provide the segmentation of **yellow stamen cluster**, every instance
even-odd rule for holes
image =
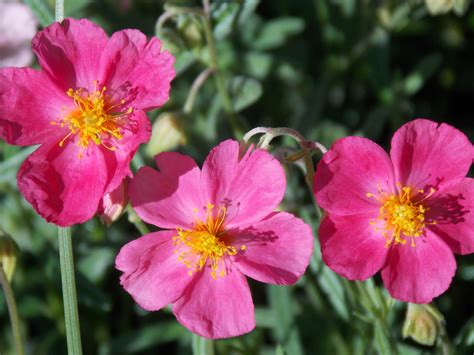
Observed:
[[[416,247],[415,239],[421,236],[426,225],[437,223],[434,221],[427,222],[425,216],[428,209],[422,203],[436,191],[431,187],[430,192],[421,198],[425,194],[424,190],[413,190],[412,188],[398,184],[400,190],[399,194],[388,194],[378,186],[379,199],[382,204],[379,211],[379,216],[370,222],[376,229],[381,231],[386,240],[386,247],[389,247],[392,243],[406,245],[406,238],[410,238],[412,247]],[[365,195],[370,198],[375,196],[371,192]],[[380,227],[379,221],[383,221],[383,227]]]
[[[121,129],[123,116],[129,115],[133,111],[131,107],[123,112],[114,112],[117,108],[125,103],[125,100],[121,100],[118,104],[114,105],[108,104],[105,93],[107,91],[105,86],[98,90],[98,81],[94,81],[95,87],[94,91],[90,92],[81,88],[76,90],[70,89],[65,93],[74,100],[75,108],[72,110],[63,109],[64,112],[60,120],[51,122],[51,124],[69,128],[70,132],[61,141],[58,145],[62,146],[69,137],[77,135],[78,139],[77,145],[84,149],[93,141],[96,145],[101,145],[110,150],[115,150],[115,147],[105,145],[103,140],[112,138],[122,139],[122,134]]]
[[[235,246],[227,245],[224,224],[226,213],[226,207],[219,207],[217,214],[214,217],[213,210],[215,206],[209,203],[206,210],[206,221],[201,221],[198,217],[192,230],[185,230],[181,228],[177,228],[178,233],[173,239],[174,245],[178,247],[175,252],[178,256],[178,260],[183,262],[189,270],[189,275],[202,270],[208,262],[211,269],[211,275],[215,280],[218,276],[223,277],[227,274],[223,258],[226,256],[236,255],[238,250]],[[245,250],[247,246],[243,245],[238,249]]]

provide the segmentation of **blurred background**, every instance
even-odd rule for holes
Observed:
[[[145,164],[153,166],[152,157],[161,151],[176,150],[189,155],[201,163],[212,146],[227,138],[239,138],[251,128],[259,126],[286,126],[297,130],[310,140],[317,140],[328,147],[338,138],[349,135],[366,136],[388,149],[393,132],[404,123],[418,117],[451,123],[474,141],[473,108],[474,92],[474,9],[468,0],[216,0],[210,1],[210,18],[202,17],[203,3],[197,0],[65,0],[65,16],[92,19],[109,33],[126,28],[138,28],[149,36],[160,36],[166,48],[176,56],[176,78],[173,82],[170,100],[162,109],[148,114],[154,125],[151,143],[142,147],[132,164],[134,170]],[[458,269],[451,288],[432,305],[437,308],[412,312],[406,325],[407,304],[390,300],[378,277],[363,283],[348,282],[322,265],[317,240],[315,254],[305,276],[294,287],[279,287],[250,282],[256,308],[257,329],[242,337],[200,344],[204,353],[229,354],[422,354],[427,353],[472,354],[474,350],[474,255],[457,258]],[[108,228],[97,218],[73,228],[80,319],[84,354],[189,354],[193,346],[197,354],[196,339],[175,320],[169,309],[151,313],[141,310],[119,284],[119,273],[114,267],[114,258],[121,246],[139,236],[137,217],[130,209]],[[33,149],[16,147],[0,142],[0,225],[18,244],[17,262],[12,282],[29,354],[66,354],[66,346],[56,228],[39,218],[16,190],[16,175],[19,165]],[[29,49],[33,33],[54,21],[54,0],[5,1],[0,0],[0,66],[38,66]],[[319,219],[301,169],[294,164],[286,165],[288,188],[282,207],[303,218],[317,230]],[[11,354],[13,347],[7,308],[3,294],[0,298],[0,354]],[[290,139],[276,139],[273,147],[297,147]]]

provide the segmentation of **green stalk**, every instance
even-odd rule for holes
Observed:
[[[198,335],[194,334],[192,334],[192,346],[193,354],[196,355],[214,355],[214,352],[213,341],[208,339],[203,338]]]
[[[240,139],[243,134],[242,130],[236,116],[231,99],[226,89],[222,75],[219,67],[216,46],[212,28],[210,8],[209,0],[203,0],[204,16],[203,18],[204,26],[211,64],[211,68],[214,73],[214,78],[218,94],[221,98],[223,107],[229,120],[229,123],[233,130],[236,137]]]
[[[128,214],[128,218],[129,222],[133,223],[139,232],[143,235],[149,234],[151,232],[150,231],[146,225],[140,218],[133,209],[129,203],[126,209]]]
[[[0,282],[2,285],[10,317],[16,352],[19,355],[25,355],[22,339],[21,333],[19,316],[18,315],[16,303],[13,291],[3,268],[0,262]]]
[[[64,18],[64,0],[56,0],[55,3],[55,21],[60,22],[62,22]]]
[[[65,228],[58,228],[59,246],[60,262],[64,308],[66,332],[67,340],[68,354],[73,355],[82,355],[82,350],[78,312],[74,267],[73,253],[71,236],[71,232],[69,227]]]

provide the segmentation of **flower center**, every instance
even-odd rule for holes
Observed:
[[[78,135],[77,145],[81,147],[83,151],[92,141],[97,145],[101,145],[110,150],[114,151],[116,147],[105,144],[103,140],[108,140],[114,138],[119,140],[123,138],[121,129],[124,123],[123,117],[133,112],[133,108],[129,108],[122,111],[117,109],[124,104],[126,100],[120,100],[118,105],[110,105],[105,95],[106,87],[98,88],[98,82],[94,81],[95,86],[94,91],[90,92],[81,88],[76,90],[70,89],[65,93],[74,100],[75,108],[66,112],[64,107],[62,116],[56,121],[51,122],[52,125],[59,125],[61,128],[66,127],[71,131],[63,138],[59,144],[62,147],[64,143],[69,137]]]
[[[223,258],[232,255],[237,255],[238,249],[234,246],[228,245],[228,240],[224,228],[224,224],[226,213],[226,207],[219,207],[217,215],[213,214],[214,205],[208,203],[206,210],[206,220],[202,221],[196,217],[196,222],[192,230],[185,230],[181,228],[176,228],[178,233],[173,239],[174,245],[176,246],[185,245],[185,251],[180,248],[174,251],[178,256],[178,260],[183,262],[189,270],[189,275],[202,270],[208,262],[211,269],[211,275],[215,280],[218,276],[223,277],[227,274]],[[246,246],[242,245],[239,250],[245,250]]]
[[[370,222],[378,230],[382,231],[382,235],[386,238],[386,247],[389,247],[392,243],[406,245],[406,238],[411,238],[411,246],[415,248],[415,239],[422,235],[426,224],[435,224],[435,221],[426,221],[425,214],[428,210],[422,202],[432,195],[436,191],[431,187],[429,193],[425,194],[424,190],[416,190],[417,195],[412,188],[399,184],[400,190],[400,194],[388,194],[379,187],[378,191],[381,204],[378,217]],[[371,192],[365,195],[370,198],[374,196]],[[383,221],[383,227],[379,227],[378,221]],[[413,197],[426,195],[421,199]]]

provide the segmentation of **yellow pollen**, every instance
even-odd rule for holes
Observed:
[[[432,188],[422,199],[417,198],[425,194],[424,190],[417,190],[398,184],[400,190],[400,194],[389,194],[378,187],[379,200],[382,204],[379,211],[379,216],[369,223],[375,226],[376,230],[382,231],[382,235],[386,238],[386,247],[389,247],[392,243],[406,245],[406,238],[410,238],[412,247],[416,247],[415,238],[422,236],[424,228],[428,224],[435,224],[435,221],[426,221],[425,214],[428,209],[422,203],[436,191]],[[371,192],[365,195],[369,198],[376,197]],[[377,221],[382,221],[384,225],[380,228]]]
[[[178,260],[183,262],[189,270],[189,275],[202,270],[208,263],[211,269],[211,276],[216,280],[218,276],[223,277],[227,274],[223,258],[227,256],[236,255],[239,250],[246,250],[246,246],[235,247],[227,244],[228,240],[224,228],[224,224],[226,213],[226,207],[219,207],[216,217],[213,214],[214,205],[208,203],[206,211],[206,220],[202,221],[196,217],[196,222],[192,230],[185,230],[181,228],[176,228],[178,233],[173,239],[174,245],[178,247],[175,251],[178,256]],[[178,246],[183,246],[186,248],[181,248]]]
[[[63,138],[59,144],[62,147],[67,139],[72,136],[78,136],[77,145],[81,147],[83,152],[92,141],[97,145],[101,145],[112,151],[116,149],[114,146],[109,146],[104,143],[104,140],[112,138],[120,140],[122,136],[123,117],[131,113],[133,109],[129,108],[122,112],[116,112],[117,108],[125,103],[125,100],[121,100],[115,105],[111,105],[107,102],[105,92],[107,91],[105,86],[99,90],[97,81],[94,81],[95,88],[91,93],[81,88],[76,90],[70,89],[66,92],[68,96],[72,98],[75,104],[75,108],[66,112],[66,108],[63,108],[63,115],[56,121],[51,122],[52,125],[59,125],[61,128],[66,127],[71,131]]]

